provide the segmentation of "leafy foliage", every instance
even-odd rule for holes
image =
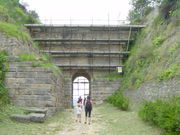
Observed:
[[[128,110],[129,104],[129,100],[122,95],[121,93],[117,92],[116,92],[110,96],[106,99],[106,101],[123,110]]]
[[[24,5],[20,4],[19,0],[0,0],[0,13],[3,13],[1,14],[0,15],[0,21],[2,21],[10,23],[18,24],[35,23],[39,23],[39,18],[36,12],[34,11],[27,11],[26,7]]]
[[[153,0],[133,0],[131,1],[133,8],[129,13],[128,19],[129,19],[131,23],[139,23],[143,18],[144,17],[152,10],[153,6],[153,4],[151,4],[155,1]]]
[[[159,7],[160,5],[160,14],[162,18],[167,20],[170,16],[175,16],[175,15],[177,16],[179,12],[178,11],[179,1],[177,0],[133,0],[131,1],[133,8],[129,13],[129,14],[128,18],[131,23],[140,23],[145,17],[146,16],[147,16],[154,7],[158,5]]]
[[[7,68],[5,64],[3,63],[7,62],[6,55],[7,57],[7,53],[4,51],[0,51],[0,106],[4,105],[5,104],[9,103],[8,94],[8,92],[6,88],[5,87],[4,81],[5,79],[5,74],[7,70]]]
[[[156,125],[165,130],[166,134],[167,135],[177,135],[179,134],[180,124],[179,113],[180,115],[180,96],[179,96],[166,100],[157,100],[156,102],[146,101],[141,109],[140,108],[139,115],[143,120],[154,123]]]
[[[178,6],[179,6],[178,2],[180,1],[178,0],[163,0],[160,7],[160,11],[161,17],[165,19],[169,19],[169,17],[176,14]]]

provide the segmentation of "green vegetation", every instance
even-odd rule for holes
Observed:
[[[24,24],[31,23],[39,23],[38,15],[37,15],[35,11],[27,11],[26,7],[19,3],[19,0],[0,0],[0,31],[3,32],[8,36],[10,36],[15,37],[24,41],[26,41],[30,39],[29,33],[28,35],[26,28],[22,25]]]
[[[9,103],[8,92],[8,91],[5,87],[5,81],[4,83],[5,79],[5,74],[7,70],[7,65],[6,67],[5,62],[7,62],[7,57],[6,59],[7,53],[4,51],[0,51],[0,112],[2,107],[2,106],[7,104]]]
[[[73,121],[70,116],[70,112],[68,111],[62,111],[57,113],[52,117],[47,119],[44,124],[40,123],[21,123],[14,121],[11,120],[9,116],[13,114],[23,114],[23,108],[15,107],[17,106],[7,105],[8,106],[4,107],[2,111],[0,111],[0,133],[3,135],[53,135],[57,132],[59,132],[63,129],[64,129],[66,125],[71,125],[69,124]]]
[[[48,55],[39,54],[27,53],[23,53],[19,55],[19,61],[32,61],[32,66],[35,67],[39,66],[43,67],[47,67],[51,69],[53,71],[54,75],[61,74],[62,76],[62,73],[59,67],[57,67],[54,63],[50,62],[50,59]]]
[[[7,104],[2,106],[1,105],[0,112],[0,126],[1,128],[1,124],[5,124],[12,123],[12,121],[10,119],[10,115],[15,114],[24,114],[23,109],[23,108],[11,105],[12,104]]]
[[[109,75],[103,76],[99,76],[99,78],[103,78],[112,79],[122,78],[122,75],[120,74],[111,74]]]
[[[155,39],[153,39],[152,43],[155,47],[159,47],[161,44],[162,46],[162,44],[166,38],[165,36],[160,36],[156,37]]]
[[[138,34],[137,39],[133,46],[131,50],[131,54],[128,60],[126,61],[124,71],[122,83],[120,88],[121,90],[137,88],[143,83],[152,80],[162,81],[163,80],[175,78],[180,76],[180,66],[178,60],[178,56],[180,52],[180,40],[178,43],[176,39],[179,39],[176,27],[178,26],[173,24],[176,22],[176,18],[172,17],[171,16],[171,21],[172,22],[168,23],[160,16],[162,15],[158,15],[150,19],[155,20],[150,24],[148,24],[146,28],[145,28]],[[180,3],[178,7],[176,10],[180,11]],[[173,33],[173,37],[171,36]]]
[[[180,121],[179,117],[180,111],[180,96],[179,96],[166,100],[157,100],[156,102],[146,101],[141,109],[140,108],[139,115],[143,120],[154,123],[156,125],[165,130],[165,134],[168,135],[178,135],[180,130]]]
[[[4,32],[6,35],[18,38],[18,39],[22,39],[24,41],[31,39],[30,38],[29,34],[26,32],[24,32],[23,27],[18,26],[13,24],[2,22],[0,22],[0,31]]]
[[[30,23],[39,23],[39,21],[37,13],[34,11],[30,11],[32,10],[28,11],[26,8],[24,3],[24,5],[20,4],[19,0],[0,0],[0,21],[6,22],[8,23],[12,23],[17,25]]]
[[[121,93],[117,92],[114,93],[106,99],[106,101],[123,110],[128,110],[129,104],[129,100],[122,95]]]
[[[160,8],[160,15],[163,19],[167,20],[171,17],[174,16],[178,16],[179,12],[178,8],[179,8],[180,1],[178,0],[131,0],[131,3],[133,7],[129,14],[128,18],[132,24],[137,24],[143,22],[144,18],[155,8],[153,7],[159,6]]]
[[[180,68],[180,64],[172,64],[174,65],[170,65],[172,66],[167,69],[163,70],[158,79],[160,80],[158,81],[162,81],[166,79],[169,79],[175,76],[175,74],[178,69],[179,66]]]
[[[161,131],[157,128],[152,125],[143,122],[138,116],[136,111],[122,111],[114,107],[110,104],[103,103],[103,104],[97,106],[97,110],[98,114],[96,114],[91,118],[98,117],[98,121],[95,121],[95,123],[97,123],[102,126],[102,127],[98,133],[98,135],[160,135],[161,133]]]

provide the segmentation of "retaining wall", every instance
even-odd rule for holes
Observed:
[[[160,82],[157,82],[156,80],[146,83],[142,84],[140,88],[129,90],[124,91],[124,95],[130,99],[133,103],[140,103],[144,100],[153,101],[157,99],[162,99],[162,98],[178,94],[180,94],[180,83],[179,78],[175,78],[173,79]]]
[[[48,68],[44,67],[34,67],[32,66],[36,63],[32,62],[10,62],[9,66],[9,70],[6,75],[6,86],[9,90],[9,94],[11,102],[19,106],[29,107],[48,108],[48,115],[54,114],[53,113],[57,110],[61,110],[64,106],[64,81],[61,75],[55,76],[52,71]]]

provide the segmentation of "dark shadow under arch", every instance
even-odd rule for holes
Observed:
[[[78,71],[72,76],[72,83],[76,77],[81,76],[82,76],[88,79],[90,83],[91,79],[90,76],[86,71],[82,70]]]

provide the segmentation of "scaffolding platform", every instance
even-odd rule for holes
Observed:
[[[59,55],[63,54],[61,55],[66,54],[76,54],[91,55],[127,55],[131,52],[119,52],[111,51],[113,52],[105,51],[107,52],[103,51],[46,51],[42,50],[39,52],[48,53],[49,53],[53,55],[58,55],[59,53]]]
[[[43,38],[33,38],[34,41],[47,42],[107,42],[105,43],[110,42],[123,42],[128,43],[126,42],[131,42],[134,40],[130,39],[65,39],[51,38],[45,38],[47,39]]]

